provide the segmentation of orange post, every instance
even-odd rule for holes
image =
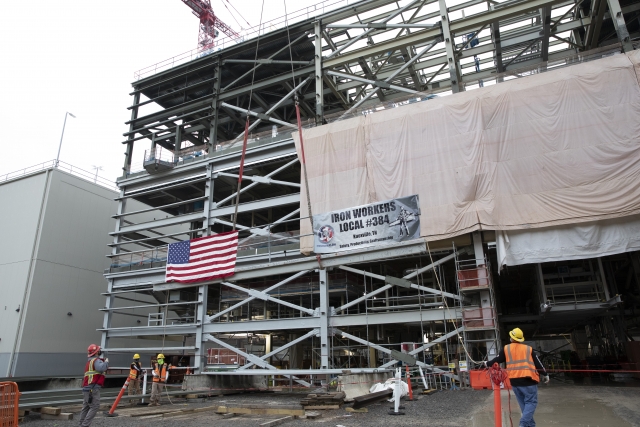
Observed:
[[[127,390],[130,381],[130,377],[127,377],[127,379],[124,384],[119,393],[109,412],[105,414],[108,417],[114,417],[118,415],[114,413],[114,412],[119,402],[124,394],[125,390]]]
[[[13,382],[0,382],[0,427],[18,427],[19,403],[19,397],[20,395],[17,383]]]
[[[413,401],[413,395],[411,382],[410,378],[410,374],[408,364],[406,367],[406,375],[407,383],[409,391],[409,401]]]
[[[494,398],[494,409],[495,427],[502,427],[502,415],[501,402],[500,385],[493,384]]]

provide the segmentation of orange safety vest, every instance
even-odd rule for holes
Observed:
[[[506,359],[506,370],[507,368],[509,378],[524,378],[529,377],[537,382],[540,380],[538,372],[533,361],[532,348],[528,345],[517,343],[512,343],[504,347]]]
[[[165,381],[165,377],[167,373],[171,368],[169,364],[164,363],[166,364],[161,365],[161,367],[159,370],[159,365],[156,363],[153,371],[156,375],[153,376],[153,382],[163,382]]]
[[[140,370],[135,368],[138,365],[134,363],[133,362],[130,366],[130,371],[129,378],[133,380],[138,379],[138,378],[140,374]]]

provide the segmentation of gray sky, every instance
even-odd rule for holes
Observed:
[[[121,143],[131,111],[125,109],[133,101],[129,94],[135,71],[197,47],[198,20],[181,0],[112,0],[108,2],[98,2],[75,0],[32,0],[27,8],[25,2],[0,1],[0,42],[2,86],[0,112],[4,152],[0,159],[0,175],[54,159],[57,152],[65,111],[74,113],[78,119],[68,118],[60,160],[92,172],[92,165],[103,166],[102,177],[113,179],[121,173],[124,149]],[[262,0],[230,0],[252,26],[259,23]],[[263,22],[284,15],[284,0],[264,0]],[[229,25],[239,31],[238,25],[225,6],[226,0],[211,0],[215,13]],[[291,12],[320,2],[316,0],[286,0],[287,11]]]

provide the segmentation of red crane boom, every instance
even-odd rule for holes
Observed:
[[[193,14],[199,18],[200,22],[198,41],[198,47],[200,51],[205,51],[215,47],[215,40],[218,34],[218,30],[235,40],[241,37],[238,33],[217,17],[214,13],[211,6],[210,0],[182,0],[182,2],[191,8]]]

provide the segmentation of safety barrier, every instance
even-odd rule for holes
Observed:
[[[0,427],[18,427],[18,414],[20,391],[19,393],[18,385],[14,382],[0,382]]]

